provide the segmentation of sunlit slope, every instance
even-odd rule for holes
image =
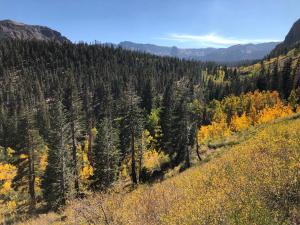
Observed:
[[[284,64],[287,60],[291,60],[291,66],[293,70],[297,66],[297,62],[298,62],[300,58],[300,54],[299,49],[293,48],[295,49],[292,49],[285,54],[280,55],[277,57],[267,58],[262,61],[252,65],[248,66],[242,66],[238,68],[238,71],[242,74],[250,74],[254,75],[259,73],[261,69],[262,65],[263,65],[265,69],[273,70],[275,64],[278,63],[278,68],[280,72],[284,66]]]
[[[300,122],[297,115],[289,119],[285,119],[262,128],[251,138],[231,148],[226,149],[221,156],[214,158],[208,162],[188,170],[174,177],[150,186],[145,185],[132,192],[125,194],[96,195],[96,197],[73,203],[64,213],[66,220],[59,223],[75,224],[194,224],[292,224],[299,220],[300,210]],[[37,220],[33,224],[44,223],[50,223],[59,218],[55,215],[48,215]]]

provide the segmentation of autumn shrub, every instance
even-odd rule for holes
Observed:
[[[251,122],[249,118],[247,116],[245,112],[240,116],[239,117],[236,113],[232,118],[230,124],[230,129],[235,132],[239,132],[247,129],[251,126]]]
[[[198,143],[204,145],[209,144],[209,142],[228,137],[233,132],[239,132],[247,130],[251,126],[255,126],[280,118],[288,116],[294,113],[290,105],[285,105],[279,97],[278,91],[269,92],[271,91],[262,92],[256,91],[238,96],[229,96],[225,98],[220,102],[214,100],[212,105],[215,107],[211,123],[200,127],[198,133]]]
[[[198,139],[201,144],[204,144],[211,140],[215,139],[222,138],[226,137],[230,135],[230,130],[225,120],[223,119],[219,121],[221,122],[214,122],[214,121],[209,125],[205,126],[201,126],[199,131],[198,134]]]
[[[279,104],[274,105],[273,107],[265,108],[259,112],[258,123],[259,124],[268,122],[274,120],[278,118],[285,117],[289,115],[293,114],[293,112],[290,106],[284,106],[284,105],[279,103]]]
[[[0,164],[0,223],[6,223],[7,220],[14,214],[17,206],[16,199],[16,193],[12,186],[13,181],[17,174],[17,168],[9,162],[11,157],[12,158],[15,151],[14,150],[10,148],[4,149],[5,148],[0,148],[0,157],[3,158],[4,152],[5,150],[6,154],[6,160],[3,160]]]
[[[169,157],[163,151],[159,152],[154,149],[153,149],[149,151],[148,151],[143,154],[143,165],[147,170],[151,171],[160,170],[161,165],[169,161]]]

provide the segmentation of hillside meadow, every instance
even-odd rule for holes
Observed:
[[[221,154],[207,162],[194,167],[164,181],[151,185],[140,186],[135,190],[128,193],[112,191],[106,194],[97,194],[86,199],[72,202],[62,214],[51,213],[40,217],[32,221],[23,224],[31,225],[40,224],[177,224],[278,224],[298,224],[300,219],[300,129],[300,123],[299,114],[292,116],[257,128],[256,134],[239,144],[229,148],[223,148]]]

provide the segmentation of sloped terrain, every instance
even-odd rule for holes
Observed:
[[[300,120],[298,114],[269,124],[259,128],[253,136],[236,146],[222,149],[223,153],[207,162],[199,165],[163,182],[148,186],[142,186],[129,193],[120,193],[98,194],[86,199],[73,202],[61,215],[53,214],[43,216],[27,224],[87,224],[298,224],[300,210],[299,206],[300,200],[300,176],[299,172],[300,166]]]

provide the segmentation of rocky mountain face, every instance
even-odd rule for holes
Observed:
[[[61,33],[44,26],[29,25],[21,23],[16,22],[11,20],[2,20],[4,21],[0,21],[0,40],[3,39],[7,38],[25,40],[32,40],[51,41],[66,42],[70,42],[67,38],[61,35]]]
[[[119,44],[120,47],[130,50],[144,52],[161,56],[169,56],[181,58],[186,59],[191,59],[205,61],[212,61],[224,63],[229,63],[250,60],[256,60],[261,59],[272,51],[279,42],[271,42],[267,43],[255,44],[236,45],[226,48],[211,48],[189,49],[183,49],[175,47],[168,47],[160,46],[149,44],[140,44],[126,41]]]
[[[277,46],[276,47],[271,53],[270,55],[272,56],[276,56],[281,54],[285,54],[288,50],[293,48],[294,47],[299,44],[300,46],[300,19],[298,19],[293,25],[292,27],[285,38],[285,40]]]

